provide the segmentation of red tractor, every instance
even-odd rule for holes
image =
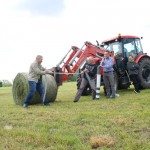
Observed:
[[[85,44],[80,48],[73,46],[65,56],[56,67],[53,68],[54,73],[55,72],[54,76],[56,80],[58,87],[60,84],[61,86],[63,81],[67,80],[74,74],[79,74],[80,70],[80,69],[85,62],[87,57],[91,56],[95,57],[95,61],[96,63],[100,63],[101,59],[104,55],[104,52],[109,51],[111,56],[114,57],[115,61],[114,67],[115,71],[115,78],[116,90],[119,89],[128,89],[131,84],[131,83],[126,66],[128,61],[128,58],[131,54],[135,59],[135,60],[140,66],[139,77],[141,81],[141,88],[150,88],[150,56],[143,52],[142,46],[140,41],[140,37],[128,35],[124,36],[119,35],[115,37],[104,41],[100,44],[97,41],[97,45],[95,45],[89,42],[85,42]],[[87,95],[90,91],[90,87],[88,84],[83,93],[83,95]],[[81,80],[80,79],[80,74],[77,79],[77,88],[79,88]],[[103,70],[101,70],[101,85],[105,85],[103,83]]]
[[[114,51],[114,55],[116,60],[116,64],[115,68],[117,73],[118,83],[118,89],[127,88],[131,85],[126,66],[128,61],[128,58],[131,54],[134,58],[136,63],[137,62],[138,63],[140,67],[139,71],[139,75],[141,88],[145,89],[146,88],[150,88],[150,56],[149,56],[145,53],[143,51],[140,39],[141,39],[140,37],[128,35],[124,36],[121,36],[119,33],[119,35],[115,37],[108,40],[103,41],[102,43],[103,47],[107,49],[107,50]]]

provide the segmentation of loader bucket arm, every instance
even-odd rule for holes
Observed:
[[[59,74],[61,71],[61,75],[57,75],[59,79],[62,78],[61,84],[60,84],[61,86],[62,82],[67,80],[75,73],[76,73],[81,66],[86,60],[87,57],[92,56],[96,59],[96,61],[102,60],[100,59],[104,56],[104,52],[108,51],[107,50],[101,47],[95,45],[89,42],[85,42],[83,46],[81,48],[75,47],[77,46],[72,46],[72,52],[68,53],[67,54],[61,62],[56,66],[60,69],[57,69],[56,73]],[[100,57],[97,57],[98,56]]]

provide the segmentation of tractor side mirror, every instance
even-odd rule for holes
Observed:
[[[100,45],[98,41],[96,40],[97,45],[99,48]]]

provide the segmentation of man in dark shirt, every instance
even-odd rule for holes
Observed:
[[[140,85],[140,81],[138,75],[139,70],[139,66],[135,61],[134,63],[134,59],[133,56],[129,56],[129,60],[127,64],[127,67],[130,79],[133,83],[135,89],[134,90],[135,93],[140,93],[139,87]]]
[[[88,83],[89,81],[90,87],[91,85],[93,99],[96,97],[94,96],[96,92],[95,93],[96,89],[96,84],[95,82],[97,70],[97,66],[94,61],[94,58],[91,56],[87,58],[87,63],[85,63],[85,65],[83,67],[81,72],[82,78],[81,84],[79,89],[78,90],[74,99],[74,102],[78,102],[82,93],[84,89]]]

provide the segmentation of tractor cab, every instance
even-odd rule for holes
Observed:
[[[110,51],[114,51],[114,55],[116,59],[116,67],[115,67],[116,69],[119,73],[121,75],[125,74],[126,69],[128,60],[128,58],[131,54],[135,60],[139,54],[140,55],[143,54],[143,50],[141,45],[140,38],[136,36],[123,36],[119,35],[116,37],[112,38],[108,40],[103,41],[102,43],[105,49],[108,49]]]
[[[103,47],[111,51],[114,51],[114,54],[117,59],[121,57],[127,60],[130,55],[132,55],[135,59],[138,55],[143,54],[142,44],[141,46],[140,38],[136,36],[122,36],[120,35],[118,36],[108,40],[103,41],[102,44],[105,46]]]

